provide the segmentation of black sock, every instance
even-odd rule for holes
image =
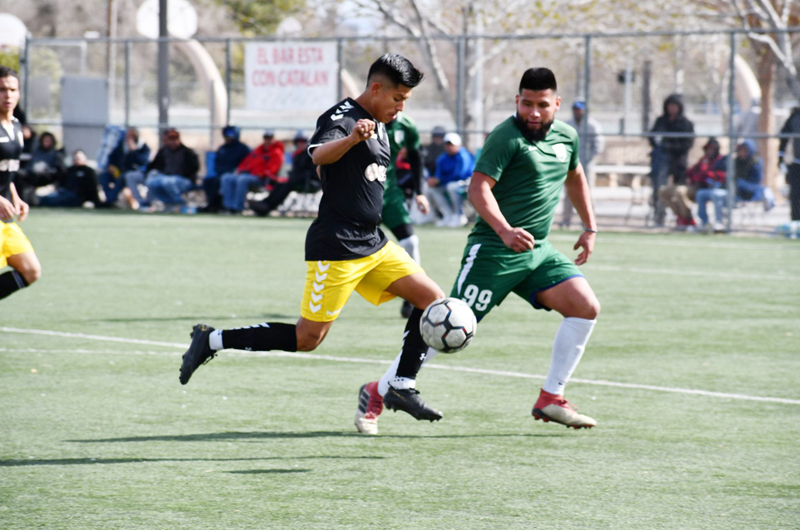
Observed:
[[[400,360],[395,376],[415,379],[427,355],[428,347],[421,336],[420,329],[420,321],[423,311],[422,309],[414,308],[408,320],[404,333],[404,337]]]
[[[28,286],[28,284],[19,272],[12,270],[1,275],[0,276],[0,300],[19,290]]]
[[[292,352],[297,352],[296,325],[281,323],[264,323],[256,326],[226,330],[222,331],[222,342],[225,349],[235,349],[255,351],[265,351],[276,350]]]

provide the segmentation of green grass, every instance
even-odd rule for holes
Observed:
[[[592,384],[598,380],[800,401],[800,247],[794,240],[600,233],[592,261],[583,268],[604,307],[584,358],[567,396],[600,422],[598,428],[580,432],[534,421],[529,413],[542,379],[435,369],[423,369],[418,385],[427,401],[444,410],[446,419],[436,424],[417,422],[405,414],[384,413],[379,437],[359,436],[352,425],[358,386],[379,376],[398,351],[403,326],[397,302],[375,308],[354,295],[317,355],[361,359],[357,362],[224,354],[199,370],[185,388],[177,380],[182,348],[0,331],[0,528],[139,529],[339,528],[754,529],[800,528],[800,405]],[[297,318],[304,277],[303,246],[308,220],[148,216],[95,212],[36,212],[23,226],[44,266],[41,282],[2,301],[1,327],[187,344],[190,327],[201,320],[220,328]],[[535,311],[511,297],[480,325],[475,343],[459,355],[438,357],[432,364],[530,374],[546,374],[558,315]],[[447,292],[454,279],[467,231],[419,229],[424,268]],[[570,256],[576,233],[554,232],[552,243]]]

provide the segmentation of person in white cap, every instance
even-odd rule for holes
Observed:
[[[467,220],[462,211],[463,195],[468,186],[475,164],[474,158],[470,152],[462,146],[462,140],[459,134],[451,132],[444,136],[444,152],[437,160],[435,176],[428,177],[429,192],[432,201],[442,215],[442,219],[437,222],[437,226],[458,227],[466,225]]]

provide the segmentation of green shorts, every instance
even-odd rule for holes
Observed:
[[[382,218],[382,223],[391,230],[400,226],[412,223],[404,193],[398,186],[388,186],[384,192]]]
[[[468,244],[463,255],[459,274],[449,296],[462,299],[470,305],[479,321],[490,312],[493,307],[501,304],[508,294],[512,292],[527,301],[536,309],[551,310],[536,303],[535,298],[538,293],[574,277],[583,277],[577,266],[563,254],[552,247],[548,241],[536,242],[535,249],[517,254],[507,248],[493,248],[480,244]]]

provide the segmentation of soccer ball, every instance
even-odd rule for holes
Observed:
[[[443,298],[435,301],[426,308],[422,315],[420,322],[420,329],[423,340],[431,347],[443,353],[455,353],[467,347],[474,337],[477,324],[475,315],[467,303],[457,298]]]

